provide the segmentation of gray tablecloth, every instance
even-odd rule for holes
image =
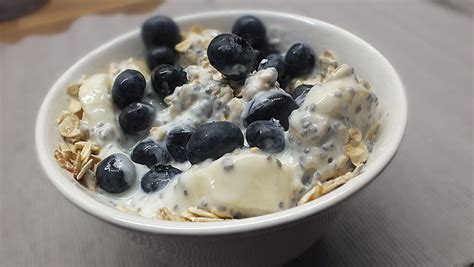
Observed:
[[[279,0],[265,1],[243,0],[189,0],[167,2],[156,11],[174,16],[208,10],[246,7],[278,10],[306,15],[333,23],[357,34],[379,49],[394,64],[406,86],[409,103],[409,117],[406,135],[398,154],[388,168],[365,190],[354,198],[327,234],[312,248],[290,264],[313,266],[317,263],[323,265],[435,265],[444,266],[474,262],[473,145],[473,5],[469,0],[447,1],[295,1]],[[83,17],[64,32],[40,37],[29,37],[15,44],[0,44],[0,143],[0,239],[0,266],[156,266],[162,261],[151,253],[115,234],[109,226],[85,214],[64,199],[44,176],[37,162],[34,150],[34,123],[39,106],[50,85],[73,63],[87,52],[113,37],[137,27],[151,13],[140,15],[111,15]]]

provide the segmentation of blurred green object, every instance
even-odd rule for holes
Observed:
[[[0,0],[0,22],[11,20],[28,14],[36,10],[48,2],[48,0]]]

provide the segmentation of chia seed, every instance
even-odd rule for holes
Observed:
[[[280,160],[278,159],[277,158],[276,163],[278,166],[279,167],[281,168],[282,166],[282,164]]]
[[[373,98],[372,94],[368,94],[367,98],[366,96],[366,101],[370,103],[371,101],[372,103],[372,98]]]
[[[265,158],[269,161],[272,160],[272,156],[270,156],[272,155],[268,156]]]
[[[204,200],[202,200],[199,205],[199,207],[203,207],[203,208],[208,206],[207,202]]]
[[[313,176],[314,178],[319,179],[321,176],[320,172],[318,171],[316,172],[315,172]]]
[[[332,131],[332,127],[330,126],[328,126],[326,133],[330,133]]]
[[[358,105],[355,109],[355,113],[358,114],[361,110],[361,105]]]
[[[328,151],[333,149],[334,147],[334,143],[330,143],[328,144],[324,144],[322,147],[323,150]]]
[[[223,112],[226,117],[229,116],[230,112],[230,107],[228,105],[224,105],[223,108]]]
[[[307,154],[311,151],[310,150],[309,148],[305,148],[304,151],[305,154]]]
[[[188,194],[187,190],[184,190],[183,192],[184,196],[188,196]]]
[[[282,209],[284,208],[284,204],[281,200],[279,203],[279,208]]]
[[[351,88],[348,89],[349,92],[352,97],[354,97],[356,93],[355,89],[351,87]]]
[[[224,170],[227,171],[231,171],[234,167],[235,166],[231,163],[226,163],[224,166]]]
[[[331,157],[329,157],[327,161],[329,164],[333,162],[333,158]]]

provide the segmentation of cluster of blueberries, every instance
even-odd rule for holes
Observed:
[[[230,80],[241,82],[253,71],[274,67],[278,73],[278,81],[283,89],[292,78],[312,73],[316,63],[315,54],[312,48],[306,44],[298,43],[291,46],[284,57],[268,42],[265,25],[255,16],[243,16],[234,23],[232,34],[224,33],[217,36],[210,42],[207,53],[210,64]],[[130,157],[133,162],[147,166],[151,169],[141,178],[141,188],[147,193],[162,190],[176,174],[182,173],[179,169],[167,164],[173,159],[178,162],[189,161],[193,165],[208,159],[216,159],[244,145],[244,137],[239,127],[229,121],[218,121],[204,124],[196,128],[189,126],[178,126],[171,130],[166,137],[166,148],[151,140],[140,141],[134,148]],[[271,153],[281,152],[285,146],[284,130],[288,130],[289,125],[288,118],[292,111],[299,106],[312,85],[299,85],[291,95],[283,92],[263,92],[248,103],[246,114],[243,119],[243,124],[246,128],[245,137],[249,145]],[[188,82],[185,71],[177,65],[177,54],[173,47],[181,40],[180,30],[173,20],[165,16],[155,16],[145,21],[140,32],[147,50],[146,62],[151,70],[151,85],[159,97],[163,98],[173,93],[175,88]],[[119,124],[125,133],[133,135],[148,129],[152,124],[156,110],[152,105],[142,100],[147,82],[139,71],[129,69],[119,73],[112,86],[112,97],[115,105],[121,109],[119,116]],[[134,164],[124,154],[113,154],[99,163],[96,170],[97,184],[105,191],[111,193],[120,193],[130,188],[136,179]]]

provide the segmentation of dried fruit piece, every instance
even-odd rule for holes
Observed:
[[[79,101],[75,99],[70,99],[69,110],[72,113],[78,113],[82,111],[82,109],[81,105]]]
[[[98,153],[100,150],[99,146],[89,141],[79,141],[74,144],[74,147],[77,149],[82,150],[87,143],[91,143],[91,147],[90,149],[92,153]]]
[[[226,214],[222,216],[220,216],[214,212],[210,212],[205,210],[194,207],[189,207],[186,211],[182,212],[181,217],[181,219],[185,221],[198,222],[214,222],[228,220],[234,219],[233,218]]]
[[[350,128],[348,132],[348,139],[344,147],[344,153],[348,156],[352,163],[356,166],[362,165],[368,158],[368,150],[366,144],[362,140],[362,133],[356,128]]]
[[[173,215],[171,211],[167,208],[165,207],[158,209],[158,215],[160,219],[168,221],[174,221]]]
[[[81,161],[83,162],[88,161],[89,157],[90,159],[92,143],[90,142],[86,142],[86,143],[81,151]]]
[[[333,51],[329,50],[325,50],[323,54],[319,56],[319,62],[322,69],[328,71],[329,67],[336,68],[338,67],[338,64],[337,59]]]
[[[179,52],[184,52],[190,48],[192,44],[193,43],[191,38],[187,38],[179,43],[175,46],[175,50]]]
[[[192,32],[197,34],[201,34],[205,29],[205,28],[199,25],[193,25],[190,30]]]
[[[352,172],[348,172],[345,174],[330,180],[323,183],[319,182],[298,201],[297,205],[301,205],[307,203],[324,195],[334,190],[340,186],[344,184],[352,178],[358,175],[361,171],[363,165],[358,165]]]
[[[63,116],[62,115],[62,119],[59,124],[59,131],[62,136],[68,138],[72,138],[77,137],[81,135],[81,132],[79,128],[80,122],[79,118],[76,115],[72,114],[67,114]]]
[[[87,171],[91,168],[93,161],[92,159],[89,159],[82,167],[80,171],[75,178],[77,179],[75,180],[78,180],[82,179],[82,178],[86,172]]]

